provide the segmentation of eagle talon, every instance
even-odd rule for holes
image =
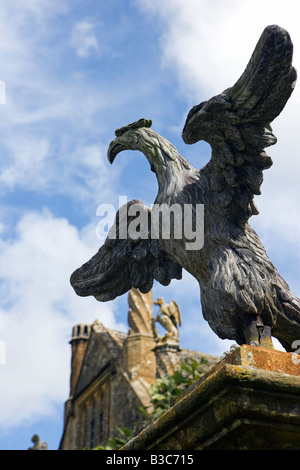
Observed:
[[[221,360],[227,357],[228,356],[237,349],[239,348],[239,345],[238,344],[235,344],[231,345],[230,349],[224,352],[220,357]]]
[[[271,327],[264,325],[259,316],[255,320],[251,321],[251,323],[245,328],[244,332],[246,343],[252,346],[268,348],[269,349],[273,349],[271,334]]]
[[[252,342],[251,340],[250,345],[253,346],[259,347],[260,346],[259,342],[253,341]]]

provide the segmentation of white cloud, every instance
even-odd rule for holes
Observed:
[[[92,144],[83,136],[78,136],[67,132],[61,136],[54,138],[46,132],[36,132],[26,128],[19,127],[18,131],[14,126],[11,131],[7,126],[2,144],[2,170],[0,176],[1,190],[2,194],[10,190],[22,189],[29,190],[49,196],[56,195],[64,195],[71,198],[82,207],[83,212],[89,211],[91,217],[95,215],[97,205],[102,202],[108,202],[114,198],[117,184],[122,167],[126,162],[122,160],[119,165],[111,166],[107,159],[107,150],[99,138],[97,144]]]
[[[48,175],[43,171],[45,167],[47,158],[49,157],[50,145],[46,137],[25,134],[19,135],[17,140],[13,135],[6,135],[5,141],[7,150],[11,156],[11,160],[6,161],[3,167],[0,177],[1,186],[11,189],[17,186],[28,186],[28,183],[34,182],[34,187],[37,189],[44,187]]]
[[[101,150],[100,161],[91,165],[91,158],[86,159],[86,155],[91,153],[90,139],[97,140],[98,147],[102,149],[101,134],[101,125],[106,122],[104,117],[95,119],[95,115],[100,111],[105,115],[105,110],[109,109],[118,96],[111,96],[105,91],[87,84],[84,76],[79,73],[57,70],[68,48],[67,42],[60,41],[57,48],[53,47],[53,42],[57,40],[55,33],[51,33],[51,20],[67,12],[68,2],[43,0],[39,2],[35,0],[24,2],[18,0],[0,6],[0,28],[1,32],[0,51],[0,60],[2,64],[0,80],[4,81],[6,89],[6,102],[1,107],[0,135],[1,139],[1,192],[18,188],[58,194],[81,194],[85,200],[92,197],[92,189],[87,187],[99,168],[103,169],[103,151]],[[92,25],[85,21],[77,23],[77,38],[82,38],[81,47],[87,52],[96,47]],[[71,26],[66,21],[66,35],[71,34]],[[75,168],[79,168],[80,178],[78,182]],[[99,174],[99,184],[105,186]],[[110,174],[113,180],[114,168]]]
[[[15,237],[9,240],[2,239],[0,245],[0,290],[1,294],[0,315],[0,339],[4,342],[6,349],[6,364],[1,366],[1,395],[0,408],[1,420],[0,429],[4,430],[19,424],[26,419],[32,420],[51,415],[54,405],[66,401],[69,392],[70,348],[68,343],[73,325],[79,322],[91,323],[98,318],[108,327],[124,330],[125,326],[115,322],[116,303],[100,303],[91,298],[78,298],[69,284],[70,273],[97,251],[99,242],[96,237],[96,232],[87,228],[80,233],[64,219],[54,218],[47,209],[41,213],[35,212],[28,213],[21,219],[16,228]]]
[[[297,0],[287,0],[284,4],[279,0],[245,0],[241,2],[237,0],[216,0],[212,2],[208,0],[167,0],[163,2],[156,0],[136,0],[138,5],[145,11],[159,17],[163,23],[161,41],[161,45],[164,64],[175,69],[181,82],[183,91],[193,99],[201,98],[198,93],[204,94],[203,98],[207,98],[205,94],[219,93],[229,86],[233,85],[243,71],[261,33],[267,25],[276,23],[287,29],[290,33],[294,42],[300,45],[300,35],[297,16],[299,5]],[[295,50],[295,62],[300,63],[300,49]]]
[[[62,194],[74,198],[79,204],[91,201],[96,205],[102,201],[110,199],[122,165],[110,167],[105,155],[109,144],[105,130],[108,125],[107,115],[130,99],[121,89],[112,93],[110,88],[101,87],[82,72],[79,65],[70,62],[70,67],[61,71],[60,65],[66,55],[70,55],[68,49],[68,41],[60,41],[58,47],[53,47],[53,43],[56,39],[55,33],[51,33],[51,18],[67,12],[66,1],[63,9],[59,2],[43,0],[40,4],[36,1],[26,2],[10,3],[0,6],[0,28],[1,32],[0,53],[0,60],[3,65],[0,78],[4,80],[6,87],[6,104],[1,106],[0,136],[1,140],[1,194],[18,189],[40,192],[47,195]],[[76,23],[73,29],[73,39],[83,55],[96,49],[95,28],[87,19]],[[66,37],[71,35],[72,23],[66,22]],[[114,127],[109,127],[109,137],[113,138]],[[29,24],[34,24],[35,28],[26,33]],[[40,6],[45,5],[45,12]],[[124,124],[121,120],[118,125]]]
[[[75,49],[77,54],[81,57],[87,57],[93,52],[99,52],[99,46],[97,38],[95,32],[95,26],[90,20],[85,19],[76,23],[73,27],[71,37],[71,44]]]

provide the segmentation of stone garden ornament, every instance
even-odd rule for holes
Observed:
[[[172,144],[151,129],[151,121],[142,119],[117,130],[108,150],[108,159],[112,163],[121,150],[138,150],[144,153],[157,177],[159,189],[153,206],[181,209],[183,215],[178,226],[176,211],[169,213],[171,222],[167,237],[164,223],[159,217],[153,225],[153,209],[148,208],[139,201],[131,201],[117,212],[114,227],[97,253],[86,263],[71,275],[71,284],[79,296],[93,296],[100,301],[111,300],[135,287],[144,293],[149,292],[155,280],[166,286],[172,279],[180,279],[183,267],[200,283],[202,313],[212,329],[220,338],[233,340],[240,344],[251,344],[272,347],[271,335],[276,337],[287,351],[291,351],[293,342],[300,337],[300,299],[292,294],[287,284],[270,261],[258,236],[248,223],[249,218],[258,212],[253,200],[254,196],[259,194],[264,172],[273,162],[263,149],[277,143],[270,124],[282,111],[295,86],[296,72],[292,65],[293,46],[288,32],[273,24],[264,30],[244,72],[236,83],[222,93],[192,108],[187,117],[182,136],[185,143],[193,144],[203,139],[210,144],[212,152],[210,161],[201,169],[195,169],[180,155]],[[191,215],[194,233],[202,229],[201,243],[191,244],[191,237],[183,229],[181,237],[174,232],[182,227]],[[138,237],[131,227],[136,219],[137,212],[147,222]],[[197,225],[198,208],[204,208],[204,225]]]
[[[176,301],[173,300],[172,299],[168,305],[161,296],[155,302],[154,300],[154,305],[158,305],[160,307],[158,312],[155,318],[153,318],[152,323],[153,335],[156,341],[162,343],[169,343],[177,344],[179,341],[179,328],[181,325],[181,312],[179,307]],[[166,331],[165,335],[162,337],[159,336],[156,326],[156,322],[160,323]]]

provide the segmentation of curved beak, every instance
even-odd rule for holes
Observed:
[[[137,129],[144,128],[142,127],[150,128],[152,124],[152,120],[142,118],[137,121],[133,122],[115,130],[116,138],[110,143],[107,156],[110,163],[114,163],[113,162],[117,154],[124,150],[136,149],[134,148],[130,144],[128,140],[123,143],[121,139],[123,135],[129,131],[133,131]]]
[[[126,150],[129,148],[126,146],[118,141],[118,137],[112,141],[109,146],[107,154],[108,159],[111,164],[112,164],[117,154],[124,150]]]
[[[135,150],[134,148],[130,148],[127,142],[126,144],[125,144],[121,142],[120,141],[118,137],[116,137],[110,144],[108,149],[107,156],[110,163],[112,164],[115,158],[118,154],[119,153],[125,150]],[[152,172],[156,173],[154,165],[152,161],[150,161],[146,154],[145,154],[150,164],[150,168]]]

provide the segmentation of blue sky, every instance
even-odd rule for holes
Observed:
[[[138,198],[150,206],[157,194],[157,182],[145,158],[137,152],[122,153],[111,167],[106,158],[107,149],[116,128],[143,117],[153,120],[152,128],[172,142],[195,167],[202,167],[210,158],[210,149],[204,142],[187,147],[180,137],[187,113],[191,107],[233,85],[243,70],[262,31],[269,24],[276,23],[289,30],[295,47],[294,60],[296,68],[300,61],[300,38],[296,0],[277,1],[261,0],[109,0],[13,0],[0,2],[0,78],[6,84],[6,101],[0,107],[1,172],[0,177],[0,341],[5,347],[5,357],[0,365],[0,449],[27,449],[35,432],[48,441],[50,450],[58,448],[63,426],[63,405],[69,394],[70,344],[71,327],[78,322],[91,323],[97,318],[109,327],[127,331],[127,295],[104,304],[92,299],[77,298],[69,284],[69,275],[96,252],[102,242],[96,234],[98,204],[106,203],[118,204],[118,195],[126,195],[128,199]],[[250,221],[262,240],[269,256],[296,295],[300,295],[299,270],[299,161],[298,138],[300,130],[300,92],[297,87],[283,113],[272,125],[279,142],[267,152],[274,160],[274,166],[265,172],[262,195],[255,199],[261,213]],[[177,300],[181,306],[183,322],[180,332],[181,346],[219,356],[231,343],[219,340],[202,318],[198,286],[192,277],[184,273],[183,281],[174,281],[167,287],[154,285],[154,296]]]

